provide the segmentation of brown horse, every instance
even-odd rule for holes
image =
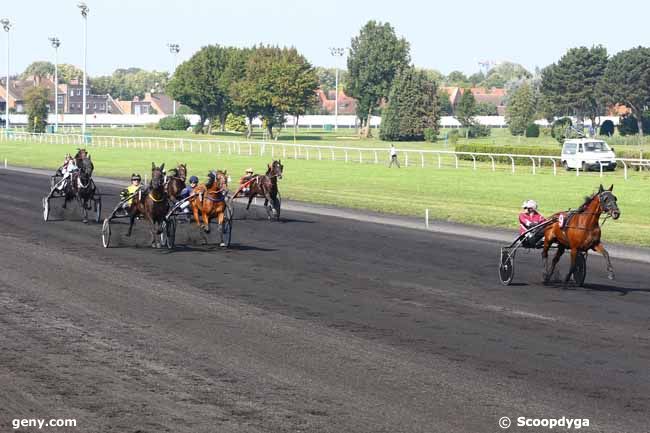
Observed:
[[[551,224],[544,230],[544,245],[542,255],[545,267],[544,282],[548,283],[560,258],[566,249],[570,249],[571,255],[571,267],[564,281],[565,288],[576,269],[576,258],[579,253],[586,252],[591,249],[602,254],[606,260],[607,264],[608,278],[614,279],[614,272],[609,255],[601,241],[601,231],[599,223],[600,216],[604,213],[615,220],[619,218],[621,213],[617,205],[617,199],[612,193],[613,185],[606,191],[601,184],[599,190],[592,195],[586,198],[584,204],[574,213],[570,213],[566,222],[566,227],[561,227],[559,220]],[[548,251],[553,242],[558,244],[557,252],[552,261],[550,271],[548,264]],[[560,214],[554,214],[554,218],[559,219]]]
[[[223,239],[223,226],[226,207],[226,203],[225,198],[227,190],[227,171],[219,171],[213,171],[208,174],[208,182],[204,185],[197,186],[194,190],[195,196],[190,201],[194,218],[198,226],[207,233],[210,233],[209,222],[215,217],[218,222],[219,237],[220,247],[226,246]],[[199,212],[202,219],[199,219]]]
[[[129,210],[130,225],[128,229],[127,236],[131,235],[135,219],[139,215],[143,217],[150,223],[152,239],[152,247],[159,248],[160,244],[158,236],[161,232],[160,226],[169,209],[169,203],[167,193],[164,186],[164,177],[163,173],[164,167],[164,163],[158,168],[152,161],[152,169],[151,180],[148,188],[135,196]]]
[[[184,163],[179,163],[176,168],[169,171],[169,172],[165,177],[165,185],[167,194],[170,199],[176,201],[181,191],[185,188],[185,184],[187,175],[187,165]]]
[[[64,199],[63,208],[66,208],[69,201],[76,199],[79,205],[83,222],[88,223],[88,211],[91,207],[89,202],[95,198],[96,187],[92,179],[94,168],[90,155],[85,149],[79,149],[74,158],[77,171],[73,172],[64,188]]]
[[[255,196],[262,196],[265,198],[264,205],[268,215],[269,220],[272,218],[274,210],[277,219],[279,219],[280,213],[280,206],[278,198],[278,179],[281,179],[283,174],[283,166],[280,160],[274,160],[272,163],[267,165],[267,170],[265,175],[255,175],[240,186],[231,199],[236,198],[245,187],[249,188],[248,198],[249,198],[246,210],[249,210],[252,201]]]

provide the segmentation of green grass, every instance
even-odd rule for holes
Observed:
[[[373,148],[388,148],[390,143],[378,139],[379,129],[372,129],[373,137],[368,139],[360,139],[355,129],[351,128],[341,128],[337,131],[328,132],[317,128],[300,128],[295,138],[296,142],[303,144]],[[179,138],[199,140],[231,140],[242,141],[246,140],[245,134],[225,132],[215,132],[209,135],[205,134],[195,134],[189,131],[162,131],[157,129],[141,127],[127,127],[125,128],[90,128],[89,133],[93,135],[108,136],[151,137]],[[542,135],[535,138],[530,138],[519,136],[512,136],[507,128],[492,128],[490,137],[471,139],[459,138],[458,144],[471,143],[479,143],[508,146],[547,146],[555,148],[560,152],[560,146],[554,138]],[[650,154],[650,137],[622,137],[617,134],[612,137],[602,137],[612,145],[622,149],[628,149],[641,150]],[[396,142],[398,149],[422,149],[438,150],[442,149],[453,150],[454,145],[444,140],[445,134],[452,129],[442,129],[440,135],[441,139],[435,143],[423,142]],[[293,128],[284,128],[278,138],[279,142],[294,142]],[[255,127],[252,140],[263,140],[263,131]]]
[[[576,177],[575,172],[559,171],[556,177],[547,167],[536,175],[529,174],[530,168],[519,168],[516,174],[510,174],[504,166],[493,173],[484,162],[476,172],[464,162],[460,170],[447,163],[444,169],[411,167],[399,169],[389,169],[384,165],[349,163],[340,161],[284,160],[285,176],[280,186],[284,198],[397,214],[423,216],[427,207],[433,218],[458,222],[517,229],[516,219],[521,202],[532,197],[539,202],[541,212],[547,214],[579,205],[584,196],[594,191],[601,181],[607,185],[614,182],[622,217],[617,221],[609,221],[604,230],[603,240],[637,245],[650,246],[650,175],[633,172],[626,182],[619,171],[600,179],[595,172]],[[210,168],[228,169],[234,179],[238,178],[249,165],[262,172],[271,158],[200,153],[89,147],[99,176],[128,177],[134,170],[146,175],[150,172],[151,162],[165,162],[167,167],[174,166],[179,161],[188,163],[190,173],[204,178]],[[0,158],[7,158],[10,165],[53,169],[59,165],[64,154],[74,150],[74,146],[0,141]]]

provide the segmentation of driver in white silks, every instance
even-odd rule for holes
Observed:
[[[72,174],[73,173],[78,170],[78,168],[74,159],[70,154],[67,154],[64,160],[63,164],[59,170],[63,176],[63,179],[59,182],[58,187],[59,190],[63,190]]]

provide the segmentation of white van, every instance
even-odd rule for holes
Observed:
[[[568,139],[564,142],[561,155],[561,161],[563,166],[566,170],[575,169],[586,171],[591,169],[599,170],[602,163],[603,170],[614,170],[617,164],[615,160],[615,155],[613,149],[609,147],[605,141],[587,138],[579,139]]]

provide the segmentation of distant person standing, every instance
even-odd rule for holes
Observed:
[[[394,164],[399,168],[401,168],[397,156],[397,151],[394,144],[391,144],[390,153],[390,159],[389,168],[391,168]]]

